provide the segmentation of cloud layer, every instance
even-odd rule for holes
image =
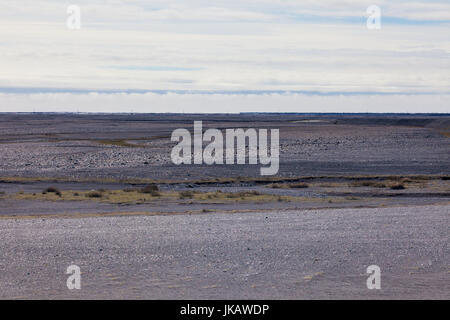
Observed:
[[[417,100],[428,106],[426,99],[446,99],[450,91],[450,3],[446,1],[376,1],[381,8],[382,24],[381,30],[368,30],[366,26],[366,9],[373,1],[328,0],[320,1],[305,0],[175,1],[74,1],[81,9],[81,30],[67,30],[67,3],[59,1],[15,1],[3,0],[0,5],[0,92],[7,93],[19,88],[66,88],[69,94],[73,89],[104,90],[171,90],[211,92],[282,91],[337,93],[373,93],[346,101],[356,104],[358,99],[370,96],[378,98],[378,93],[395,93],[399,95],[419,95]],[[28,98],[30,105],[36,103],[34,95],[24,94],[21,98],[16,95],[0,94],[0,105],[3,111],[15,95],[17,99]],[[384,103],[395,100],[392,96],[380,97]],[[278,104],[280,100],[266,97],[268,101]],[[389,103],[398,109],[404,110],[405,106]],[[49,101],[53,99],[51,94],[45,94]],[[327,97],[322,97],[316,101],[326,101]],[[122,105],[123,110],[128,111],[128,105]],[[273,111],[277,111],[278,105],[272,105]],[[213,95],[225,99],[225,95]]]

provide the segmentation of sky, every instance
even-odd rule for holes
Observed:
[[[42,1],[0,0],[0,112],[298,112],[450,112],[450,1],[342,0],[233,0],[213,1],[195,0],[137,1],[129,0],[85,1]],[[68,29],[67,24],[69,4],[80,7],[80,29]],[[380,29],[369,29],[367,8],[376,4],[380,9]]]

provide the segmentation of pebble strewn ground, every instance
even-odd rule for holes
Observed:
[[[0,117],[0,176],[55,176],[78,177],[150,178],[161,179],[197,179],[215,177],[258,176],[261,165],[186,165],[176,166],[172,164],[170,157],[171,150],[175,143],[170,141],[171,132],[177,128],[191,128],[194,120],[203,120],[205,127],[227,128],[244,127],[280,129],[280,163],[279,176],[292,176],[356,174],[446,174],[450,165],[450,138],[444,134],[449,130],[450,117],[424,118],[409,116],[399,119],[386,118],[367,119],[361,124],[361,119],[342,116],[318,116],[322,122],[301,122],[293,120],[308,118],[308,116],[294,115],[278,116],[273,119],[262,116],[223,116],[203,115],[180,117],[165,115],[80,116],[70,115],[2,115]],[[438,127],[430,125],[434,121],[438,123]],[[130,147],[126,144],[133,144],[139,147]]]
[[[114,217],[71,219],[0,219],[2,254],[0,261],[0,298],[33,299],[268,299],[450,299],[448,268],[450,262],[448,252],[448,205],[409,208],[353,209],[194,215],[139,217]],[[79,265],[82,273],[81,290],[69,290],[66,285],[66,268],[73,264]],[[375,264],[381,268],[381,290],[368,290],[366,267]]]

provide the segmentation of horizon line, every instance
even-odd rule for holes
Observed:
[[[406,96],[417,95],[449,95],[450,91],[446,92],[433,92],[429,91],[417,92],[405,92],[395,91],[391,92],[379,91],[331,91],[309,90],[206,90],[196,89],[192,90],[182,89],[98,89],[76,88],[41,87],[0,87],[0,93],[9,94],[38,94],[53,93],[88,94],[92,93],[105,94],[115,94],[119,93],[132,94],[140,94],[153,93],[163,95],[172,93],[179,94],[206,95],[213,95],[217,94],[228,95],[254,95],[277,94],[283,95],[296,94],[323,96],[345,96],[368,95],[402,95]]]

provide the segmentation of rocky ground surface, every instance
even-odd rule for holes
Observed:
[[[450,116],[399,116],[287,115],[93,115],[26,115],[0,114],[0,176],[57,177],[61,176],[75,178],[98,177],[121,179],[127,178],[180,179],[188,180],[213,177],[260,176],[259,165],[173,165],[170,158],[171,149],[176,143],[170,140],[171,133],[178,128],[192,129],[194,120],[203,120],[203,128],[278,128],[280,132],[280,168],[278,176],[385,174],[446,174],[450,165],[450,140],[448,136],[450,125]]]
[[[80,115],[56,114],[0,114],[0,298],[28,298],[233,299],[298,299],[302,298],[363,299],[448,299],[450,290],[448,283],[449,266],[448,243],[450,185],[450,115],[292,115],[265,114],[221,115]],[[268,180],[260,176],[260,165],[173,165],[170,159],[170,152],[175,143],[170,141],[171,132],[179,127],[191,129],[194,121],[203,120],[204,128],[278,128],[280,132],[280,171]],[[73,263],[82,268],[82,290],[69,291],[66,286],[66,268]],[[380,266],[382,273],[382,290],[368,290],[366,268],[373,264]],[[148,185],[159,188],[153,197],[141,192]],[[195,196],[219,192],[221,196],[198,200]],[[100,195],[94,198],[78,195],[92,192]]]
[[[313,210],[278,211],[228,214],[109,217],[58,219],[0,219],[1,258],[0,263],[0,299],[264,299],[450,299],[448,239],[449,206],[439,206]],[[73,263],[81,268],[81,289],[69,290],[66,285],[67,278],[66,269]],[[366,284],[368,276],[367,267],[371,265],[378,265],[381,271],[381,289],[368,289]]]

